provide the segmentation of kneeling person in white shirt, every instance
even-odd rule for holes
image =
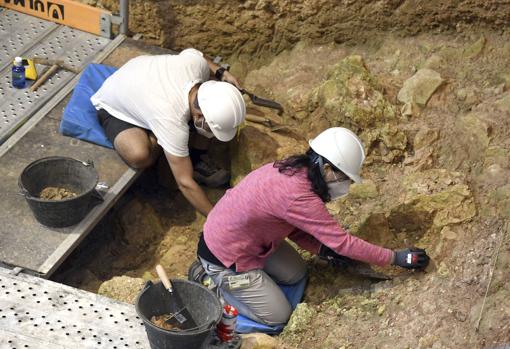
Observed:
[[[176,55],[140,56],[130,60],[106,80],[98,91],[91,97],[91,101],[98,111],[98,118],[112,144],[124,161],[133,168],[145,168],[153,165],[161,153],[162,148],[179,188],[183,194],[197,210],[206,216],[213,207],[197,182],[197,171],[194,172],[192,158],[198,162],[202,151],[189,150],[190,127],[200,135],[209,138],[213,137],[225,142],[234,138],[238,127],[244,120],[246,113],[245,103],[239,90],[240,86],[236,78],[204,56],[199,50],[187,49]],[[202,166],[202,170],[208,171],[200,162],[197,167]],[[208,177],[207,173],[202,172],[202,177]],[[217,80],[209,80],[214,76]]]

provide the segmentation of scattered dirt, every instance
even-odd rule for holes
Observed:
[[[47,200],[61,200],[68,199],[74,197],[76,197],[78,194],[73,191],[70,190],[62,187],[45,187],[41,192],[39,196],[39,198]]]

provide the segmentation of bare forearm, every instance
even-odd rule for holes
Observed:
[[[212,79],[216,78],[222,81],[227,82],[235,86],[239,89],[243,89],[242,88],[239,82],[236,77],[226,70],[224,70],[222,74],[218,77],[216,75],[217,70],[221,67],[220,66],[216,64],[209,58],[204,56],[208,64],[210,71],[210,78]]]
[[[179,188],[188,201],[199,211],[202,215],[207,216],[210,211],[211,211],[213,206],[209,200],[200,186],[195,182],[187,186],[180,186]]]
[[[204,57],[206,60],[210,70],[211,79],[212,78],[214,77],[217,70],[220,66],[216,64],[208,57],[204,55]]]

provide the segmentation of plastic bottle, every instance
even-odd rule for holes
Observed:
[[[14,65],[12,67],[12,86],[19,89],[25,88],[26,84],[25,69],[22,62],[22,58],[20,57],[16,57],[14,61]]]

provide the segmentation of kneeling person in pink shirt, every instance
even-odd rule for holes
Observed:
[[[198,246],[198,256],[205,271],[212,279],[226,302],[238,308],[239,313],[262,324],[277,325],[287,323],[292,311],[291,306],[277,284],[294,284],[306,276],[306,265],[298,253],[285,239],[289,238],[301,247],[328,260],[342,262],[348,258],[381,266],[392,264],[411,269],[421,269],[427,266],[429,258],[423,249],[408,249],[393,251],[367,242],[348,233],[328,212],[325,203],[347,195],[349,186],[353,182],[362,182],[359,175],[365,156],[363,146],[358,137],[348,129],[336,127],[325,130],[310,142],[310,148],[306,153],[265,165],[249,174],[235,187],[229,190],[214,207],[208,216]]]

